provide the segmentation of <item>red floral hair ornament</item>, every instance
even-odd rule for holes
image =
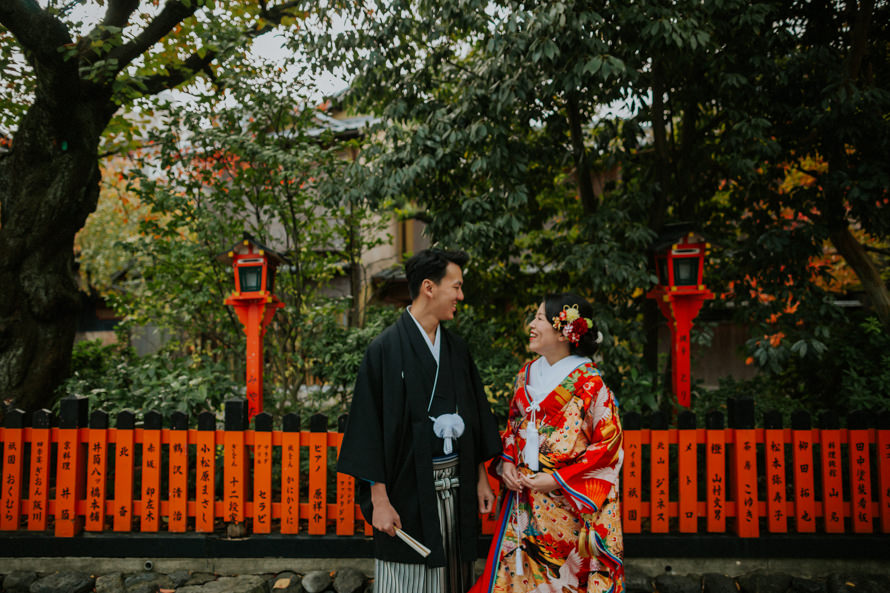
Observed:
[[[578,305],[575,304],[571,306],[565,305],[559,315],[553,318],[552,325],[556,331],[560,333],[575,347],[580,340],[593,326],[592,319],[581,317]],[[600,339],[598,334],[598,340]]]

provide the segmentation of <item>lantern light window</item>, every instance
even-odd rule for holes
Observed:
[[[676,286],[690,286],[698,284],[698,272],[699,262],[698,258],[685,257],[673,260],[674,270],[674,282]]]
[[[259,292],[262,287],[262,264],[256,265],[238,265],[239,282],[241,292]]]

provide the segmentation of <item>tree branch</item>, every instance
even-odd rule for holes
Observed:
[[[668,201],[669,176],[668,167],[669,156],[666,138],[664,115],[664,87],[661,62],[657,57],[652,59],[652,101],[650,118],[652,125],[655,154],[655,171],[657,186],[654,192],[655,201],[650,212],[649,226],[656,234],[660,233],[664,225]]]
[[[0,4],[0,23],[13,34],[25,50],[31,53],[39,63],[58,65],[63,61],[63,55],[56,50],[61,46],[72,43],[71,35],[63,23],[42,9],[35,0],[3,0]]]
[[[131,15],[139,7],[139,0],[109,0],[108,5],[102,25],[106,27],[116,27],[123,28],[128,22]]]
[[[863,246],[850,231],[847,225],[834,229],[830,234],[830,239],[837,250],[848,264],[852,267],[860,281],[874,311],[884,327],[890,329],[890,294],[873,259],[869,256]]]
[[[864,250],[884,255],[890,257],[890,249],[886,249],[882,248],[874,247],[867,245],[862,245]]]
[[[150,95],[155,95],[165,90],[174,88],[179,85],[191,79],[201,70],[209,67],[210,63],[216,58],[217,52],[208,51],[203,58],[196,53],[192,55],[179,65],[167,65],[168,74],[164,75],[159,74],[150,76],[143,80],[143,84],[146,87],[145,94]]]
[[[118,71],[123,70],[135,59],[147,51],[153,45],[159,41],[185,19],[195,13],[198,7],[198,2],[191,2],[187,8],[182,2],[178,1],[169,1],[159,15],[153,19],[145,29],[131,41],[110,51],[108,55],[108,59],[116,59],[118,63]]]
[[[866,0],[861,3],[861,6],[857,9],[858,2],[848,2],[848,9],[853,16],[851,26],[851,52],[848,58],[848,80],[857,81],[861,67],[867,49],[868,33],[872,18],[872,14],[874,10],[874,0]]]
[[[213,73],[209,66],[216,59],[218,52],[207,49],[202,56],[195,52],[178,65],[167,65],[168,75],[154,75],[143,80],[147,95],[153,95],[168,89],[174,88],[190,79],[201,70],[205,71],[211,79],[215,78]],[[289,1],[265,10],[261,12],[263,19],[268,20],[269,24],[258,29],[254,27],[244,31],[245,37],[255,38],[274,28],[287,14],[288,10],[297,6],[299,2]],[[114,51],[109,54],[109,57],[114,57]]]

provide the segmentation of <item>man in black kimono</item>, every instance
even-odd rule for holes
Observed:
[[[358,477],[359,499],[364,517],[374,526],[377,591],[414,593],[440,591],[463,593],[473,584],[472,563],[475,558],[478,533],[478,513],[490,513],[494,499],[483,464],[500,453],[501,445],[496,422],[485,397],[477,369],[463,341],[443,328],[441,322],[453,318],[458,301],[462,301],[462,269],[469,257],[464,253],[431,249],[420,252],[405,263],[412,303],[395,324],[387,328],[368,347],[357,377],[349,419],[338,462],[338,471]],[[395,534],[399,528],[432,550],[425,559]]]

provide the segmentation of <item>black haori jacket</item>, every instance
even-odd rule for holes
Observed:
[[[437,402],[454,402],[465,424],[464,432],[454,445],[459,457],[459,520],[461,557],[466,560],[475,559],[479,525],[477,491],[478,465],[498,455],[501,447],[497,424],[484,393],[478,372],[463,341],[441,327],[440,367],[432,413],[427,412],[436,372],[435,360],[408,311],[378,336],[367,349],[358,374],[346,430],[339,455],[337,471],[357,477],[359,503],[366,521],[372,521],[370,482],[385,482],[390,501],[400,516],[403,530],[431,549],[426,561],[399,538],[374,530],[375,557],[383,560],[416,564],[425,563],[429,568],[446,564],[440,533],[432,468],[434,440],[430,415],[437,416]]]

